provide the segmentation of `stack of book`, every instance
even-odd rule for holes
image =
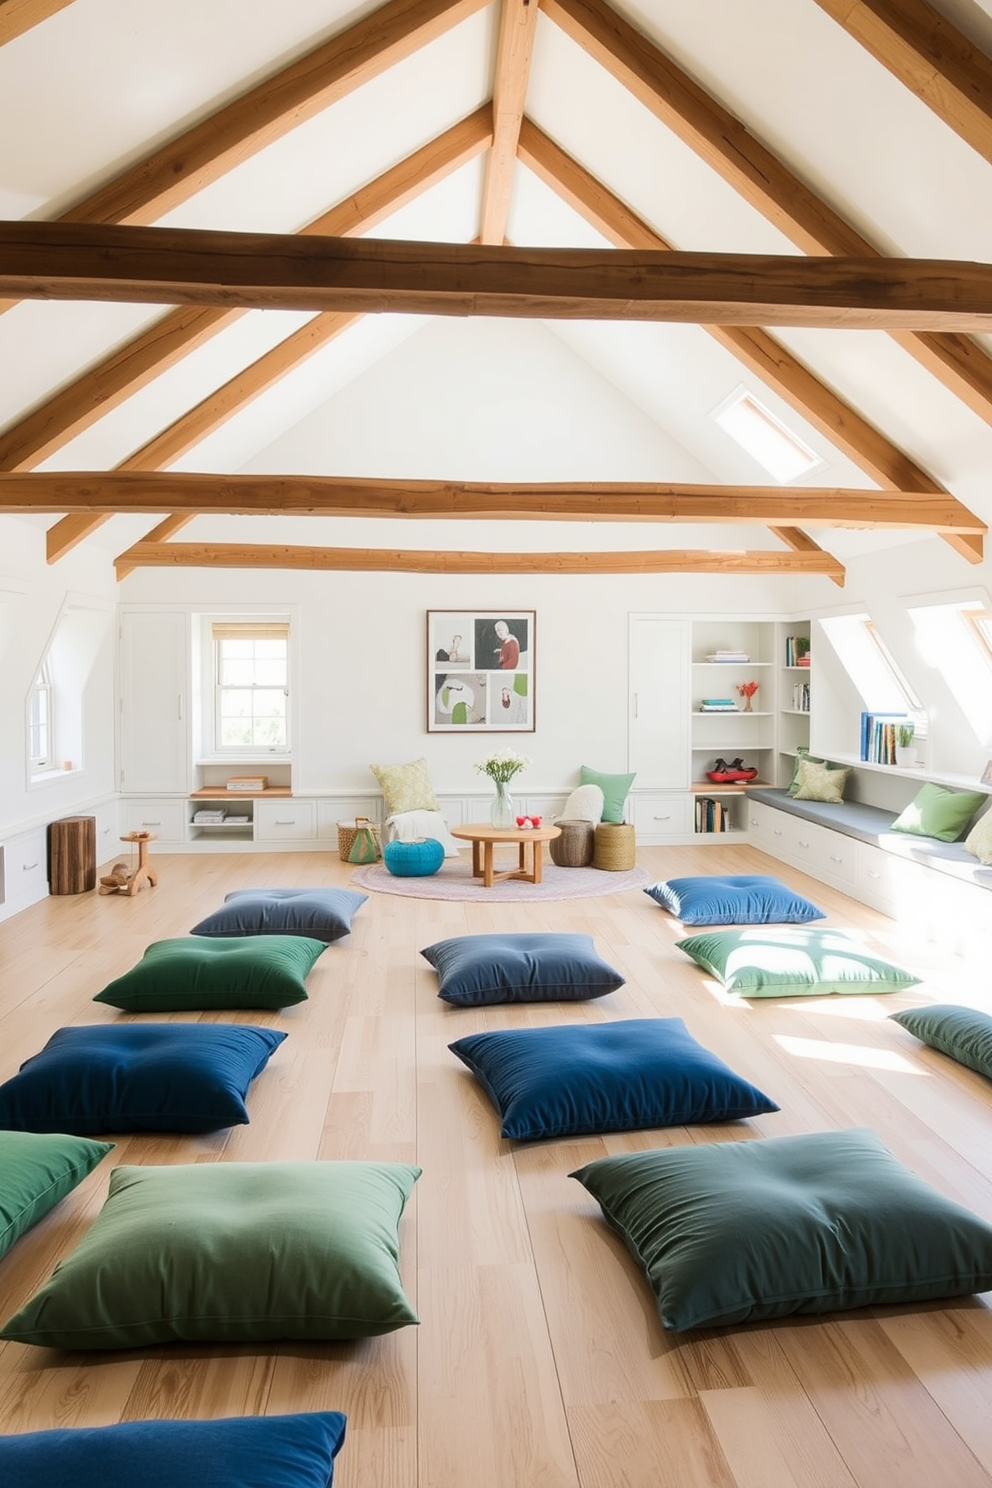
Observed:
[[[695,806],[695,831],[708,833],[723,832],[729,829],[729,817],[727,809],[722,802],[718,799],[703,796],[696,799]]]
[[[877,714],[865,711],[861,715],[861,742],[860,757],[863,761],[880,764],[896,764],[896,730],[899,723],[906,720],[907,714]]]
[[[801,636],[786,636],[785,641],[785,663],[786,667],[797,666],[809,667],[810,663],[809,648],[809,638]],[[798,649],[797,643],[801,643],[802,649]]]
[[[750,661],[749,653],[739,649],[718,649],[717,651],[706,656],[707,663],[745,663]]]
[[[225,813],[223,809],[201,808],[194,813],[193,823],[199,825],[215,825],[223,823],[225,819]]]
[[[798,711],[808,713],[810,709],[810,686],[808,682],[797,682],[793,688],[793,708]]]
[[[706,713],[740,712],[737,706],[731,699],[709,699],[703,698],[700,704],[700,711]]]

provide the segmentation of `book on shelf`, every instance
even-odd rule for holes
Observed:
[[[195,811],[192,819],[194,824],[203,825],[214,825],[223,823],[225,819],[225,813],[223,809],[210,809],[202,808]]]
[[[793,687],[793,710],[808,713],[810,709],[810,684],[806,682],[796,682]]]
[[[729,812],[723,802],[717,798],[703,796],[697,798],[695,804],[695,831],[702,833],[714,833],[727,831],[729,827]]]
[[[227,780],[226,789],[232,791],[247,792],[261,792],[267,789],[268,777],[263,775],[248,777],[234,777]]]
[[[726,649],[707,654],[706,661],[712,663],[746,663],[750,661],[749,653],[743,650],[734,650]]]
[[[701,700],[700,707],[700,712],[732,712],[736,713],[740,711],[736,704],[730,699],[707,699],[705,698]]]
[[[877,714],[870,711],[862,711],[861,718],[860,758],[865,762],[880,764],[895,764],[896,758],[897,729],[900,723],[904,722],[908,715],[904,713],[893,713]]]
[[[792,635],[785,638],[785,663],[786,667],[799,666],[809,666],[809,637]]]

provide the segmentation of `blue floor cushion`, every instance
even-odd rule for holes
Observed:
[[[515,934],[485,934],[453,938],[430,945],[420,952],[439,973],[439,997],[450,1003],[467,1006],[523,1002],[574,1001],[600,997],[624,985],[624,978],[596,953],[591,935],[552,933],[519,933]]]
[[[951,1004],[940,1004],[904,1010],[889,1016],[923,1042],[982,1075],[992,1079],[992,1016],[969,1007]]]
[[[535,1139],[734,1120],[780,1109],[777,1105],[695,1040],[680,1017],[494,1031],[468,1036],[448,1045],[479,1080],[502,1118],[501,1136],[508,1138]]]
[[[249,1122],[245,1099],[249,1085],[287,1034],[266,1028],[202,1023],[141,1023],[66,1027],[55,1032],[41,1051],[23,1063],[18,1074],[0,1086],[0,1128],[43,1133],[62,1132],[84,1135],[146,1131],[202,1133]]]
[[[298,935],[331,943],[350,933],[353,914],[367,901],[367,895],[347,889],[319,887],[315,888],[273,888],[236,890],[226,895],[223,905],[192,928],[190,934],[204,936],[273,935]]]
[[[1,1130],[0,1135],[0,1258],[19,1237],[39,1220],[86,1177],[112,1148],[112,1144],[92,1141],[62,1133],[49,1135],[30,1132]],[[0,1485],[5,1481],[0,1470]]]
[[[749,998],[832,994],[836,993],[879,994],[901,990],[918,983],[919,979],[904,969],[866,951],[861,944],[835,929],[782,928],[726,929],[703,932],[675,944],[730,991]]]
[[[992,1226],[939,1193],[898,1162],[870,1129],[851,1130],[640,1152],[593,1161],[572,1174],[600,1204],[605,1219],[621,1235],[647,1277],[665,1328],[674,1331],[881,1305],[910,1303],[982,1292],[992,1288]]]
[[[222,1009],[280,1009],[307,1000],[306,976],[327,948],[326,941],[298,936],[233,937],[223,938],[184,937],[155,942],[146,949],[141,961],[98,993],[92,1000],[132,1012],[188,1011]]]
[[[108,1426],[68,1428],[0,1436],[0,1483],[5,1488],[220,1488],[331,1488],[335,1459],[345,1437],[346,1417],[336,1410],[280,1416],[252,1416],[202,1421],[154,1420],[127,1422]]]
[[[441,842],[433,837],[406,842],[397,840],[386,843],[383,849],[383,861],[388,871],[395,876],[430,876],[437,872],[444,862],[445,850]]]
[[[68,1349],[132,1348],[176,1341],[252,1343],[281,1339],[318,1340],[375,1336],[418,1321],[402,1287],[398,1267],[398,1223],[420,1168],[396,1163],[322,1161],[318,1162],[223,1162],[159,1167],[117,1166],[110,1175],[109,1197],[91,1229],[42,1287],[0,1331],[1,1338]]]
[[[761,875],[741,875],[727,876],[709,875],[665,880],[645,888],[644,892],[686,925],[730,925],[802,923],[824,918],[826,913],[773,876]]]

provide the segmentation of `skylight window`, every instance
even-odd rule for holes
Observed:
[[[867,710],[877,713],[907,716],[914,724],[917,737],[926,738],[928,731],[928,716],[916,692],[883,641],[870,617],[865,614],[829,617],[822,621],[823,628]]]
[[[823,464],[822,459],[768,409],[745,387],[741,386],[711,414],[724,431],[777,481],[787,483]]]

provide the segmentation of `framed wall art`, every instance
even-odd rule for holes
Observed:
[[[535,611],[498,611],[433,610],[427,613],[427,732],[526,732],[535,730]]]

